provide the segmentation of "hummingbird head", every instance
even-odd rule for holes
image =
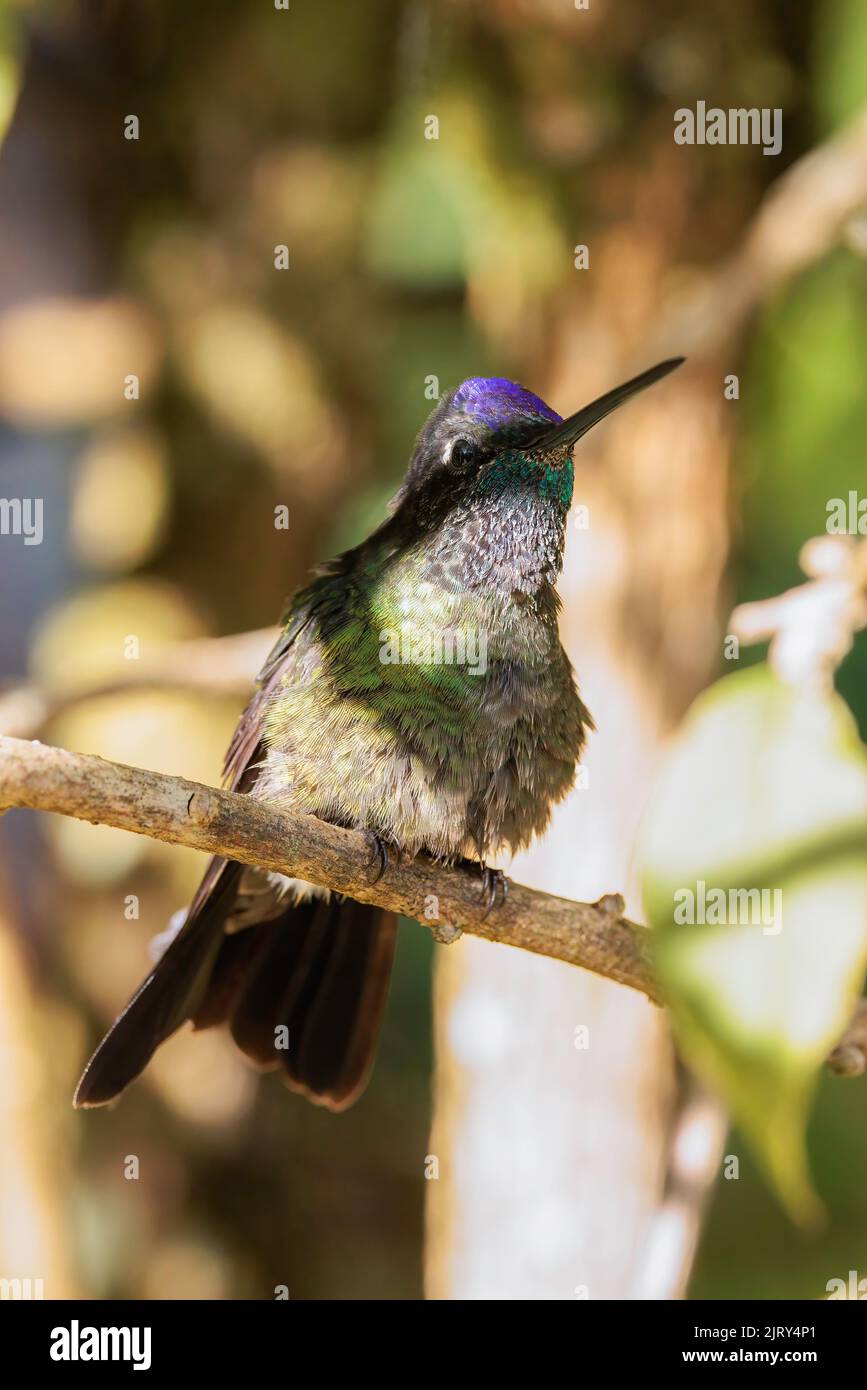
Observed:
[[[640,390],[656,382],[682,363],[684,358],[674,358],[661,363],[611,391],[564,419],[525,387],[504,378],[470,378],[440,399],[418,436],[408,471],[393,504],[396,508],[408,502],[420,518],[472,497],[493,499],[512,488],[531,489],[566,513],[571,502],[572,484],[571,456],[575,443],[597,423]]]

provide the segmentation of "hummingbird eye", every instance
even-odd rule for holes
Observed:
[[[479,452],[477,445],[467,438],[461,437],[453,442],[448,453],[448,460],[449,464],[464,468],[471,464],[477,459]]]

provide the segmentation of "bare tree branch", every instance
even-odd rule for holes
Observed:
[[[469,869],[432,864],[422,859],[391,863],[378,883],[371,883],[371,847],[364,835],[237,794],[181,779],[17,739],[0,736],[0,807],[17,806],[63,814],[215,853],[237,861],[315,882],[364,902],[373,902],[419,920],[445,941],[460,930],[580,966],[659,999],[646,957],[646,930],[622,918],[623,900],[616,894],[592,904],[570,902],[513,883],[507,898],[486,917],[479,876]]]
[[[371,882],[371,846],[365,835],[226,790],[33,742],[0,736],[0,816],[12,806],[52,812],[137,833],[320,884],[334,891],[399,912],[427,926],[441,943],[450,943],[463,932],[572,964],[646,994],[653,1003],[663,1002],[650,967],[647,930],[623,917],[623,898],[618,894],[607,895],[594,904],[565,900],[512,882],[507,898],[486,915],[479,874],[470,867],[435,864],[422,857],[407,861],[393,857],[381,879]],[[832,1055],[831,1068],[839,1075],[855,1075],[867,1068],[867,1037],[860,1008]]]

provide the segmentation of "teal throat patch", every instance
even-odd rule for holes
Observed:
[[[532,489],[545,501],[553,502],[565,512],[571,505],[574,480],[574,470],[572,458],[568,456],[558,463],[525,454],[517,450],[511,450],[498,455],[481,484],[482,492],[492,497],[499,497],[511,490]]]

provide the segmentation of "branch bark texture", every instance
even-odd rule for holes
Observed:
[[[642,992],[659,1003],[646,952],[646,930],[622,917],[622,901],[617,894],[592,904],[569,901],[516,884],[486,917],[479,875],[461,867],[448,867],[420,859],[400,863],[394,856],[379,881],[371,882],[371,847],[364,835],[240,795],[182,779],[14,738],[0,737],[0,808],[25,807],[104,824],[216,854],[244,863],[311,881],[364,902],[375,903],[419,920],[444,941],[458,930],[574,964]]]

